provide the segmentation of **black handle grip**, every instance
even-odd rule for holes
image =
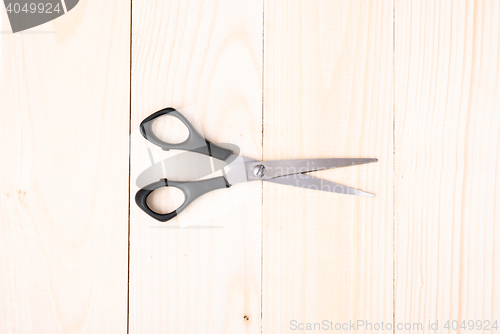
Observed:
[[[139,190],[136,194],[135,199],[136,203],[142,210],[155,219],[162,222],[165,222],[173,218],[188,206],[192,202],[199,197],[211,191],[224,188],[228,188],[231,186],[223,176],[205,180],[182,182],[169,181],[166,179],[162,179],[147,186]],[[185,199],[179,208],[169,213],[164,214],[160,214],[150,209],[147,203],[147,197],[155,190],[162,187],[171,187],[169,186],[178,188],[183,192]]]
[[[186,118],[175,109],[173,108],[166,108],[152,114],[141,122],[140,129],[141,134],[149,141],[165,150],[173,149],[190,151],[211,156],[218,159],[223,160],[230,156],[233,152],[218,146],[210,142],[201,136]],[[175,144],[168,143],[163,141],[154,134],[152,127],[155,119],[159,117],[167,114],[180,120],[188,129],[189,133],[188,137],[184,142]]]

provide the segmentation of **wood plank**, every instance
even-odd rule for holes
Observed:
[[[359,320],[391,322],[392,318],[392,240],[393,226],[392,213],[392,1],[286,1],[265,1],[264,14],[264,159],[348,157],[371,157],[380,159],[377,164],[313,173],[316,176],[377,194],[376,198],[355,197],[264,183],[263,260],[263,333],[289,333],[293,320],[302,323],[326,320],[342,323]]]
[[[396,322],[439,322],[439,329],[431,332],[450,332],[444,326],[447,321],[490,320],[500,320],[500,244],[499,212],[500,202],[500,181],[497,176],[499,170],[500,132],[500,88],[498,81],[500,72],[499,25],[500,8],[498,1],[421,1],[415,2],[397,1],[395,8],[395,84],[397,88],[395,97],[396,179],[396,233],[395,316]],[[474,329],[474,333],[492,332]]]
[[[129,99],[130,3],[122,1],[93,1],[83,1],[70,12],[53,21],[22,33],[10,34],[5,10],[1,10],[2,22],[1,63],[0,166],[0,333],[125,333],[127,324],[128,162]]]
[[[162,152],[160,148],[148,144],[138,133],[138,125],[145,117],[158,110],[168,106],[183,110],[191,121],[199,125],[206,138],[216,143],[235,143],[246,157],[261,159],[262,97],[262,1],[231,1],[227,0],[206,2],[159,1],[133,1],[132,127],[131,202],[138,188],[137,178],[150,164],[148,148],[157,163],[178,152]],[[158,223],[141,211],[134,203],[131,207],[130,266],[130,333],[260,333],[261,279],[261,205],[262,186],[258,181],[252,184],[242,184],[201,197],[175,219],[167,223]],[[167,173],[167,177],[174,180],[177,174]],[[182,222],[186,225],[197,225],[180,229]],[[166,125],[165,132],[171,131],[171,125]]]

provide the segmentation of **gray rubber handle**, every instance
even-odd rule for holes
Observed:
[[[211,156],[218,159],[223,160],[230,156],[233,152],[218,146],[210,142],[201,136],[186,118],[175,109],[173,108],[166,108],[152,114],[141,122],[140,127],[140,132],[147,140],[160,147],[164,150],[168,150],[172,149],[190,151]],[[180,120],[188,129],[189,133],[188,137],[184,142],[175,144],[168,143],[163,141],[154,134],[152,127],[155,119],[159,117],[167,114]]]
[[[169,181],[166,179],[162,179],[147,186],[139,190],[136,194],[135,199],[136,203],[142,210],[155,219],[162,222],[168,221],[176,216],[192,202],[199,197],[211,191],[224,188],[228,188],[231,186],[223,176],[205,180],[182,182]],[[147,197],[155,190],[162,187],[174,187],[179,189],[183,192],[185,199],[182,205],[172,212],[164,214],[160,214],[152,210],[147,204]]]

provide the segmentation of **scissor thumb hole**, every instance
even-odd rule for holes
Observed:
[[[190,130],[188,128],[180,119],[169,114],[165,114],[158,117],[153,121],[152,128],[153,133],[162,141],[169,144],[177,144],[185,142],[188,139]]]
[[[147,197],[146,202],[148,207],[153,211],[159,214],[165,214],[170,213],[176,210],[185,202],[186,198],[185,194],[178,188],[168,186],[170,187],[161,187],[155,190]]]

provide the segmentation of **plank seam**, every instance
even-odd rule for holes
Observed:
[[[395,99],[395,37],[395,12],[396,0],[393,0],[393,26],[392,24],[393,32],[392,30],[393,38],[392,49],[393,53],[392,66],[392,88],[393,102],[392,100],[393,108],[393,131],[392,136],[393,144],[392,142],[393,150],[393,195],[392,199],[393,205],[393,306],[393,327],[392,332],[395,334],[395,312],[396,308],[395,279],[395,273],[396,263],[395,254],[396,244],[395,246],[396,239],[396,235],[395,231],[396,227],[395,220],[396,215],[395,208],[396,185],[397,179],[395,162],[396,160],[396,149],[395,145],[396,141],[395,134],[396,125],[395,124],[396,120]]]
[[[130,278],[130,202],[131,190],[130,186],[131,182],[131,125],[132,91],[132,32],[132,0],[130,2],[130,32],[129,55],[129,127],[128,131],[129,137],[129,159],[128,192],[128,245],[127,250],[128,254],[127,265],[127,326],[127,334],[129,334],[129,306]]]
[[[261,77],[261,116],[261,160],[263,160],[264,152],[264,57],[265,35],[265,0],[262,0],[262,46]],[[264,259],[263,254],[264,249],[263,245],[264,223],[263,215],[264,207],[263,201],[264,199],[264,195],[263,190],[264,186],[264,182],[261,182],[261,299],[260,303],[261,309],[261,334],[263,333],[263,270],[264,268],[263,263]]]

